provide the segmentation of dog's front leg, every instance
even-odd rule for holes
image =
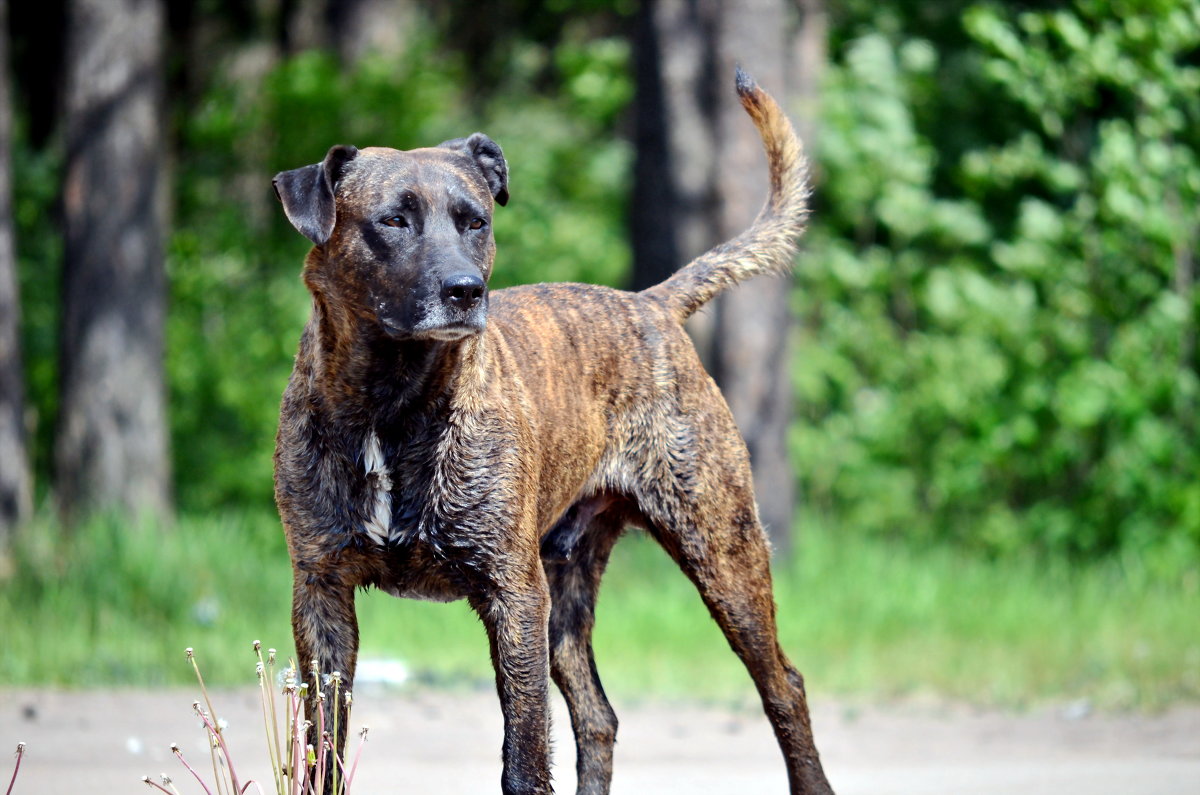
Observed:
[[[550,600],[543,568],[534,554],[532,560],[485,595],[472,601],[488,632],[504,722],[502,792],[506,795],[541,795],[552,792],[549,769],[548,650],[548,623]]]
[[[343,758],[347,726],[347,712],[344,694],[352,688],[359,641],[358,628],[354,603],[354,587],[343,582],[336,574],[316,575],[297,569],[294,580],[292,622],[300,679],[308,684],[308,697],[305,702],[305,715],[312,725],[308,734],[308,742],[317,750],[322,739],[318,730],[320,711],[324,713],[324,730],[332,741],[334,753]],[[327,677],[337,671],[341,678],[337,703],[333,702],[333,690]],[[328,785],[334,774],[334,759],[327,759],[325,766],[326,792],[332,792]],[[325,694],[322,710],[318,711],[318,692]],[[312,670],[314,663],[322,676],[320,681],[315,680]]]

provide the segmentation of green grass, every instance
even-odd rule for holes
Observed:
[[[923,548],[835,531],[819,522],[806,522],[795,559],[775,566],[781,641],[814,692],[872,698],[931,693],[983,704],[1020,705],[1042,700],[1087,698],[1100,706],[1150,708],[1200,697],[1200,575],[1194,567],[1171,579],[1151,577],[1138,559],[1111,560],[1072,567],[1061,561],[986,561],[951,548]],[[277,521],[267,515],[232,515],[218,518],[182,518],[170,532],[98,521],[69,536],[47,523],[35,525],[16,549],[10,576],[0,583],[0,684],[106,685],[187,683],[191,674],[182,649],[194,646],[210,683],[243,683],[253,676],[252,639],[290,653],[288,621],[290,573]],[[630,534],[616,549],[600,598],[595,642],[598,667],[610,692],[624,696],[739,700],[753,699],[752,686],[688,581],[643,534]],[[427,604],[367,592],[359,597],[363,657],[403,659],[421,682],[485,683],[491,676],[483,628],[465,603]]]

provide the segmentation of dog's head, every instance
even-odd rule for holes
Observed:
[[[482,331],[486,322],[487,288],[496,249],[491,227],[494,204],[507,204],[507,167],[500,147],[483,133],[444,142],[437,147],[407,151],[379,148],[332,147],[323,162],[278,174],[272,183],[291,224],[317,246],[307,261],[304,275],[307,286],[318,298],[360,318],[378,324],[386,334],[396,339],[456,340]]]

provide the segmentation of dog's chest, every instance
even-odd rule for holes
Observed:
[[[360,518],[360,531],[377,547],[430,543],[439,553],[451,553],[455,547],[461,552],[483,540],[503,522],[507,510],[510,467],[493,442],[466,437],[455,427],[444,425],[435,432],[398,435],[373,429],[362,438],[361,447],[357,514]]]
[[[382,548],[413,541],[418,537],[428,533],[430,525],[436,523],[436,517],[430,509],[429,498],[436,468],[431,461],[435,454],[437,440],[425,438],[407,438],[401,443],[372,429],[362,438],[354,478],[361,486],[351,491],[355,504],[349,512],[359,518],[357,530],[376,546]]]
[[[390,467],[383,453],[379,437],[375,431],[371,431],[365,439],[362,457],[366,485],[364,503],[362,507],[363,523],[363,531],[380,546],[385,546],[399,535],[401,530],[393,520],[392,511],[393,484]]]

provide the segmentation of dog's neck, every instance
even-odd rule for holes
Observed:
[[[328,410],[353,422],[356,418],[365,426],[395,423],[418,406],[424,410],[446,410],[474,392],[481,381],[480,369],[484,355],[484,334],[478,334],[459,341],[415,340],[397,340],[387,336],[376,321],[340,314],[315,295],[312,316],[306,333],[312,385]]]

